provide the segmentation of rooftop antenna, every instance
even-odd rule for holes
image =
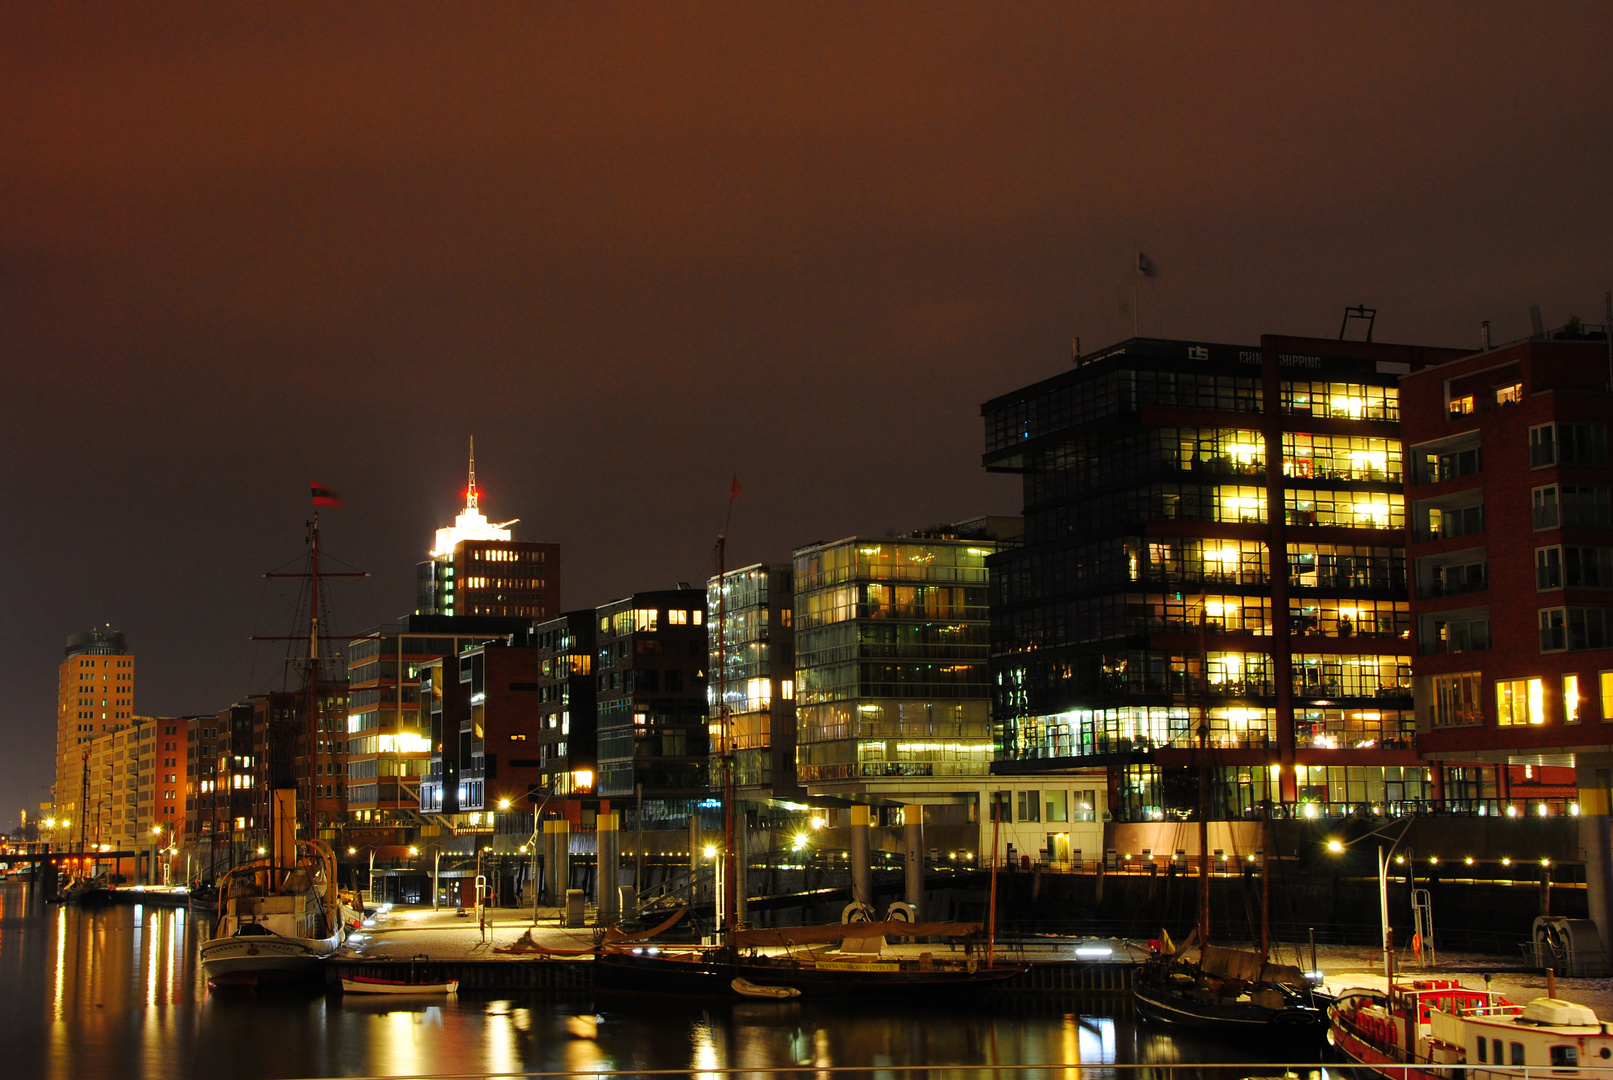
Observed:
[[[1081,359],[1081,340],[1079,336],[1073,337],[1072,348],[1072,361],[1075,365],[1079,366]]]
[[[467,493],[467,509],[478,509],[478,497],[475,477],[474,456],[474,437],[470,436],[469,470],[469,481]]]
[[[1488,352],[1491,348],[1491,324],[1489,320],[1483,320],[1481,324],[1481,352]]]
[[[1536,340],[1544,340],[1545,336],[1542,314],[1539,305],[1530,305],[1530,313],[1532,333],[1532,338]]]
[[[1339,335],[1339,340],[1346,340],[1346,334],[1351,321],[1360,321],[1366,324],[1364,341],[1370,343],[1372,339],[1373,328],[1375,323],[1376,308],[1368,308],[1363,305],[1358,305],[1354,307],[1346,307]]]

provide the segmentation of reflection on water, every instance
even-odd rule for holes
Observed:
[[[223,1079],[539,1071],[603,1072],[648,1069],[684,1069],[702,1080],[720,1080],[719,1070],[801,1068],[801,1080],[831,1080],[830,1067],[860,1067],[1049,1065],[1039,1077],[1133,1076],[1091,1066],[1118,1063],[1166,1064],[1260,1060],[1260,1050],[1174,1036],[1135,1021],[1125,1001],[1115,998],[1005,997],[967,1006],[901,1007],[873,1003],[657,1000],[651,1003],[573,996],[460,993],[457,997],[387,998],[306,994],[210,995],[201,976],[193,925],[184,911],[135,907],[89,910],[45,905],[23,884],[0,884],[0,1075],[111,1080],[200,1076]],[[598,1012],[597,1038],[576,1038],[567,1031],[568,1017]]]

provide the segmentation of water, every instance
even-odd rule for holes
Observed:
[[[208,993],[198,960],[196,926],[184,911],[122,906],[93,911],[43,904],[29,885],[0,884],[0,1076],[113,1080],[186,1077],[225,1079],[667,1069],[700,1073],[725,1069],[939,1066],[1085,1065],[1087,1069],[1023,1074],[1028,1078],[1131,1074],[1089,1067],[1113,1063],[1172,1065],[1246,1060],[1251,1066],[1225,1075],[1262,1073],[1260,1050],[1182,1036],[1136,1021],[1124,999],[1006,996],[939,1010],[861,1003],[648,1001],[641,1003],[600,1002],[597,1040],[576,1039],[565,1030],[568,1017],[597,1010],[590,995],[462,993],[455,998],[393,1001],[318,993],[245,995]],[[798,1073],[824,1080],[836,1074]]]

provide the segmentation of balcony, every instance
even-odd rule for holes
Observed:
[[[1417,595],[1418,599],[1428,599],[1473,593],[1488,590],[1488,579],[1482,575],[1475,579],[1467,580],[1446,580],[1418,586]]]

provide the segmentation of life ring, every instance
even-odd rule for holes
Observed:
[[[1420,933],[1414,933],[1411,945],[1412,951],[1420,955],[1422,951],[1422,941]]]

